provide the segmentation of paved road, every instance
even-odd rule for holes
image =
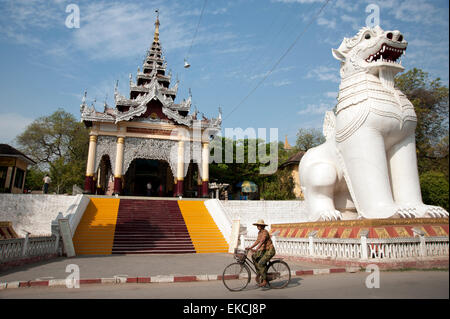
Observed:
[[[66,258],[62,257],[37,263],[14,268],[0,273],[0,282],[25,281],[40,279],[65,279],[71,271],[66,272],[66,267],[71,264],[79,265],[81,279],[102,278],[110,278],[116,275],[126,275],[129,277],[141,277],[163,275],[185,275],[222,274],[224,267],[234,261],[232,254],[220,253],[214,254],[166,254],[144,255],[117,255],[95,256],[79,256],[72,258]],[[333,267],[324,265],[305,262],[289,261],[288,262],[292,270],[304,270]]]
[[[97,298],[134,299],[258,299],[262,302],[266,299],[368,299],[394,299],[398,298],[405,299],[449,299],[449,275],[448,271],[407,271],[403,272],[380,272],[380,287],[370,289],[366,288],[366,279],[371,274],[363,272],[293,277],[292,283],[286,289],[274,290],[257,288],[255,284],[251,283],[244,292],[229,292],[220,281],[161,284],[163,283],[145,284],[101,285],[84,285],[77,289],[45,287],[41,288],[37,287],[0,290],[0,299],[19,299],[23,298],[36,299],[56,298],[61,299]]]

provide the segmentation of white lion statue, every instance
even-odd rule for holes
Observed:
[[[382,218],[448,217],[449,213],[440,207],[425,205],[422,200],[417,165],[415,141],[416,115],[412,104],[401,91],[394,87],[394,76],[403,70],[400,59],[408,45],[400,31],[384,31],[378,25],[375,28],[363,28],[352,38],[345,38],[338,49],[332,49],[333,56],[341,62],[340,72],[341,80],[336,113],[329,111],[325,114],[323,132],[326,138],[325,143],[307,151],[299,165],[299,176],[307,207],[306,219],[310,221],[343,219],[343,211],[356,211],[354,217],[371,219]]]

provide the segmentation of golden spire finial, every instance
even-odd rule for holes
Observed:
[[[285,135],[285,138],[284,149],[288,150],[292,149],[292,147],[289,143],[287,139],[287,135]]]
[[[156,10],[155,11],[157,15],[156,21],[155,24],[155,29],[154,40],[155,42],[159,42],[159,24],[160,26],[159,19],[159,11],[158,9]]]

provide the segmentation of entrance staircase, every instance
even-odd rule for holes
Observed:
[[[143,254],[156,253],[196,253],[182,215],[176,201],[165,200],[138,200],[122,199],[120,203],[112,252],[114,254]]]
[[[94,254],[98,255],[121,254],[153,254],[210,253],[227,252],[229,246],[205,206],[203,201],[176,200],[132,199],[92,198],[73,236],[74,247],[77,255]]]
[[[88,254],[103,255],[107,255],[111,254],[114,240],[116,222],[117,218],[120,199],[91,198],[89,203],[78,225],[73,237],[73,241],[76,255],[84,255]]]
[[[179,201],[178,204],[187,226],[191,238],[197,253],[228,252],[228,245],[218,228],[210,214],[206,208],[203,201]]]

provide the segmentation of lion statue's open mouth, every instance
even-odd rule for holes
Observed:
[[[376,53],[372,54],[367,58],[364,60],[368,62],[368,63],[377,62],[377,61],[381,62],[400,63],[400,62],[399,58],[405,53],[406,49],[406,47],[402,48],[399,47],[399,48],[391,46],[385,43],[383,43],[380,49]]]

